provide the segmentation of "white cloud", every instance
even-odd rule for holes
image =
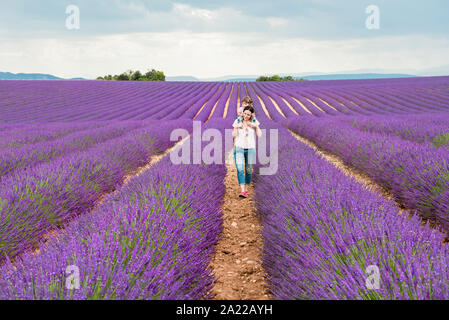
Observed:
[[[207,20],[211,21],[215,16],[216,18],[216,11],[211,10],[194,8],[188,5],[178,3],[174,3],[173,6],[173,13],[176,15],[182,16],[188,18],[198,18],[203,20]]]
[[[276,17],[268,17],[267,20],[271,27],[283,27],[288,25],[288,19]]]
[[[76,40],[49,38],[17,40],[13,42],[0,39],[0,70],[14,72],[34,72],[49,73],[67,78],[78,76],[94,78],[100,75],[120,73],[128,69],[138,69],[144,71],[149,68],[163,70],[167,76],[188,75],[199,77],[214,77],[232,74],[256,74],[318,72],[333,72],[363,68],[400,69],[424,69],[446,64],[449,53],[449,41],[444,37],[434,39],[422,36],[407,36],[320,41],[300,38],[280,39],[273,35],[251,32],[236,34],[214,32],[194,33],[181,31],[158,33],[140,33],[86,37]]]

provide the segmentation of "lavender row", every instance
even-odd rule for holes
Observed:
[[[122,137],[110,140],[101,144],[90,150],[73,154],[33,167],[28,170],[19,171],[2,179],[0,187],[0,197],[1,201],[0,210],[0,260],[4,260],[5,256],[14,257],[18,254],[34,247],[46,232],[59,226],[68,220],[85,213],[91,209],[102,194],[109,192],[121,184],[125,175],[148,162],[153,154],[161,152],[174,143],[170,139],[170,131],[181,126],[191,130],[191,121],[172,121],[164,124],[164,128],[154,125],[133,131]]]
[[[63,81],[4,81],[0,83],[0,122],[72,121],[91,120],[126,120],[190,118],[206,121],[212,117],[222,117],[227,99],[232,91],[231,104],[236,105],[234,92],[239,92],[240,99],[248,93],[254,99],[258,115],[278,121],[295,116],[312,114],[316,116],[352,114],[404,114],[449,111],[448,90],[449,77],[421,77],[416,79],[395,79],[315,81],[257,82],[159,82],[145,83],[139,82]],[[257,95],[261,98],[267,108],[267,116],[261,108]]]
[[[313,150],[295,139],[284,129],[279,127],[279,169],[275,175],[268,176],[256,175],[255,193],[256,207],[262,219],[264,244],[263,265],[269,276],[269,288],[275,299],[449,299],[449,251],[442,241],[444,236],[427,226],[423,227],[417,215],[410,218],[398,214],[398,208],[391,202],[363,188],[361,184],[346,176],[332,165],[319,157]]]
[[[81,81],[72,81],[65,83],[54,81],[46,83],[41,81],[31,82],[11,81],[5,83],[3,88],[0,85],[0,94],[5,98],[0,103],[0,107],[9,121],[33,121],[38,120],[42,121],[89,120],[108,120],[112,115],[114,119],[129,119],[128,114],[134,113],[133,119],[140,120],[148,117],[142,115],[151,108],[153,113],[169,103],[171,96],[187,89],[191,83],[141,83],[137,82],[127,83],[103,83],[92,81],[87,82]],[[193,85],[197,88],[192,92],[196,92],[207,84],[198,83]],[[2,89],[9,89],[7,94]],[[46,91],[43,95],[39,91]],[[9,99],[4,96],[10,95]]]
[[[449,150],[442,148],[436,148],[429,144],[419,144],[386,134],[365,132],[353,128],[349,125],[328,118],[319,120],[313,119],[298,118],[287,120],[285,123],[288,128],[310,140],[325,150],[340,157],[346,164],[368,175],[377,183],[391,192],[397,202],[403,204],[406,208],[415,209],[424,217],[433,219],[445,229],[449,230],[449,161]]]
[[[282,98],[290,104],[295,111],[294,110],[295,115],[307,115],[311,114],[310,111],[306,111],[299,103],[297,99],[295,100],[286,90],[286,88],[281,85],[274,83],[268,83],[268,82],[265,84],[261,84],[262,87],[268,87],[270,91],[269,92],[273,95],[276,100],[276,97],[278,102],[283,99],[279,99]]]
[[[225,191],[223,181],[226,171],[224,165],[183,164],[173,165],[168,154],[162,160],[131,180],[114,193],[107,196],[102,204],[94,211],[71,222],[61,234],[53,237],[42,247],[39,255],[24,254],[21,260],[14,263],[5,263],[0,269],[0,299],[183,299],[207,299],[215,278],[208,267],[215,244],[222,229],[222,222],[220,209]],[[69,265],[79,268],[80,285],[78,289],[67,289],[67,276],[66,269]],[[229,125],[215,122],[212,127],[221,129]],[[184,142],[189,145],[190,150],[194,150],[191,139]]]
[[[40,125],[37,128],[33,125],[24,125],[18,130],[14,130],[13,132],[7,131],[4,133],[0,130],[0,148],[3,152],[6,149],[16,149],[34,143],[54,140],[65,136],[72,133],[90,129],[98,128],[107,125],[107,123],[97,122],[85,122],[83,123],[55,123]]]
[[[204,122],[208,120],[211,115],[212,111],[216,105],[219,99],[225,94],[226,90],[226,89],[225,85],[220,85],[219,84],[218,89],[202,107],[201,112],[194,117],[195,120],[200,120]]]
[[[24,147],[16,149],[7,149],[0,153],[0,175],[2,180],[5,176],[18,170],[23,169],[27,170],[31,167],[39,164],[51,161],[59,157],[73,153],[84,151],[95,145],[121,136],[131,131],[149,124],[150,122],[134,121],[132,122],[114,122],[106,126],[100,125],[96,127],[71,134],[54,141],[46,141],[24,146]]]
[[[253,101],[253,106],[255,110],[255,114],[258,120],[262,120],[262,122],[271,120],[267,114],[263,108],[263,107],[252,86],[248,85],[247,88],[247,93],[246,93],[245,89],[245,85],[242,83],[239,85],[240,89],[240,101],[247,94],[250,96]]]
[[[351,124],[353,127],[366,132],[374,132],[388,134],[401,137],[403,139],[421,143],[428,142],[437,147],[448,145],[449,141],[449,114],[440,113],[442,114],[428,114],[408,116],[399,116],[394,118],[378,116],[374,117],[352,117],[340,118],[343,122]]]

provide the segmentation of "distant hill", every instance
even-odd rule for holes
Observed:
[[[313,75],[300,77],[298,78],[303,78],[307,80],[334,80],[355,79],[370,79],[393,78],[413,77],[417,77],[416,75],[400,74],[384,74],[368,73],[365,73],[361,74],[341,74],[319,75]]]
[[[445,65],[443,66],[435,67],[422,70],[418,71],[417,74],[424,76],[448,76],[449,74],[449,65]]]
[[[223,76],[210,78],[201,78],[198,80],[203,81],[212,81],[216,82],[223,81],[254,81],[260,76],[258,75],[227,75]],[[244,80],[239,80],[241,79],[246,79]],[[247,79],[252,79],[250,80],[245,80]]]
[[[288,74],[278,74],[281,76],[291,75],[296,79],[303,78],[309,80],[327,80],[360,79],[400,78],[407,77],[419,77],[415,75],[401,73],[346,73],[330,74],[308,73],[300,74],[296,73]],[[232,75],[228,76],[224,76],[215,78],[197,78],[193,76],[176,76],[166,77],[166,81],[206,81],[245,82],[256,81],[259,75]],[[0,80],[88,80],[84,78],[77,78],[65,79],[48,74],[32,73],[20,73],[16,74],[8,72],[0,72]]]
[[[201,81],[197,78],[192,76],[177,76],[169,77],[171,76],[166,76],[166,81]]]
[[[18,73],[16,74],[8,72],[0,72],[0,80],[87,80],[83,78],[79,78],[65,79],[48,74],[32,73]]]
[[[259,77],[254,77],[256,78],[237,78],[225,80],[221,80],[227,82],[235,82],[237,81],[242,82],[246,82],[257,81],[255,80]]]
[[[415,75],[396,73],[349,73],[331,74],[307,73],[301,74],[293,73],[291,74],[277,74],[280,76],[285,76],[290,75],[296,79],[300,79],[301,78],[309,80],[333,80],[356,79],[370,79],[391,78],[414,77],[418,77]],[[234,82],[241,81],[239,82],[248,81],[255,81],[260,76],[227,76],[229,77],[212,78],[204,79],[200,79],[200,81],[230,81]]]

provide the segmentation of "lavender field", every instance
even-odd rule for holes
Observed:
[[[449,108],[448,97],[449,77],[422,77],[416,78],[352,80],[330,80],[297,82],[149,82],[55,81],[0,81],[0,123],[5,123],[0,132],[15,128],[14,123],[56,122],[165,119],[172,120],[181,118],[199,120],[206,122],[212,118],[234,119],[236,107],[243,96],[248,95],[253,99],[259,119],[279,121],[288,118],[304,115],[313,115],[319,117],[345,115],[413,115],[427,113],[447,113]]]
[[[211,299],[216,276],[209,266],[224,225],[222,208],[226,187],[224,179],[228,170],[224,160],[230,150],[222,150],[222,164],[173,164],[166,152],[181,140],[174,141],[170,136],[175,129],[184,129],[191,135],[196,121],[221,133],[231,128],[243,96],[251,96],[261,129],[277,130],[279,141],[277,153],[278,169],[273,175],[260,175],[261,164],[255,165],[254,206],[262,224],[263,249],[261,263],[266,273],[266,285],[273,299],[449,299],[449,130],[449,80],[448,76],[386,79],[261,82],[32,81],[0,81],[0,299]],[[336,157],[352,172],[363,174],[384,193],[368,189],[295,137],[294,133],[314,145],[319,151]],[[79,281],[75,289],[67,286],[67,266],[79,266]],[[379,269],[380,283],[375,289],[366,284],[371,265]],[[165,156],[138,174],[140,170],[161,154]],[[191,138],[186,143],[194,151]]]

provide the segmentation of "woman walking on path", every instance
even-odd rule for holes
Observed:
[[[254,113],[254,108],[250,106],[246,106],[243,110],[243,121],[239,122],[237,118],[233,124],[234,129],[232,134],[235,139],[234,158],[236,166],[238,182],[241,188],[240,197],[245,198],[248,196],[247,186],[251,184],[252,168],[256,158],[255,135],[259,137],[262,135],[259,125],[260,124],[257,120],[253,123]]]

